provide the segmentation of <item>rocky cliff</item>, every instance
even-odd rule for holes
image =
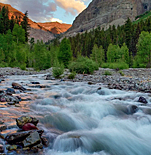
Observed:
[[[55,34],[58,34],[66,32],[72,25],[63,23],[55,22],[48,22],[44,23],[38,23],[40,26],[50,31]]]
[[[124,24],[128,17],[133,21],[137,15],[139,15],[145,12],[146,11],[151,9],[151,0],[93,0],[85,10],[80,14],[76,18],[73,23],[72,27],[67,31],[66,36],[71,36],[76,34],[76,33],[85,31],[94,28],[99,27],[97,26],[104,27],[106,30],[109,26],[110,25],[114,25],[116,26]]]

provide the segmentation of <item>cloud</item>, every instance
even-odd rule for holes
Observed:
[[[51,18],[50,21],[53,22],[57,22],[62,23],[63,21],[59,19],[55,18]]]
[[[64,9],[67,13],[71,13],[72,15],[76,15],[78,13],[82,12],[86,7],[86,6],[83,1],[79,0],[55,0],[55,1],[57,5],[58,6]]]
[[[57,7],[55,3],[53,2],[48,1],[50,0],[0,0],[3,3],[8,3],[12,5],[12,7],[13,7],[24,13],[28,10],[29,16],[32,20],[40,22],[45,21],[50,21],[50,18],[52,18],[55,11],[57,11]]]

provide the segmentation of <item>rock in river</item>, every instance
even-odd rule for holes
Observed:
[[[17,83],[14,83],[13,81],[12,86],[14,89],[19,89],[23,91],[25,91],[27,89],[25,88],[21,85]]]
[[[22,128],[22,130],[26,131],[33,130],[38,130],[38,129],[34,124],[30,123],[26,123]]]
[[[35,127],[38,123],[40,121],[35,118],[28,116],[22,116],[16,119],[17,125],[20,129],[21,128],[27,123],[31,123],[35,125]]]
[[[138,101],[139,102],[146,104],[148,103],[146,99],[144,97],[140,97]]]
[[[34,132],[36,131],[33,130],[29,130],[31,131],[27,131],[12,133],[8,134],[5,138],[6,141],[11,144],[16,144],[20,142],[21,142],[27,138],[25,137],[27,137]],[[40,137],[44,131],[42,130],[37,130],[37,132],[39,133]]]
[[[31,147],[40,143],[41,143],[41,140],[38,132],[36,131],[32,133],[23,141],[24,148],[25,147]]]

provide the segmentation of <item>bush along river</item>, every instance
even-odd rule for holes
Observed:
[[[110,89],[99,83],[77,82],[54,80],[44,80],[47,78],[43,73],[38,75],[16,75],[5,77],[6,78],[1,77],[0,88],[0,153],[3,154],[14,155],[18,154],[43,155],[151,155],[151,97],[150,93],[125,90]]]

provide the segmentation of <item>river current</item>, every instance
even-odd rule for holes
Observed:
[[[29,101],[23,101],[20,103],[20,107],[10,106],[12,107],[6,107],[1,105],[0,109],[1,119],[2,117],[7,124],[12,123],[11,131],[17,128],[15,125],[15,119],[20,116],[25,115],[29,115],[35,117],[39,120],[38,128],[42,129],[49,142],[49,147],[44,149],[43,155],[151,155],[151,107],[150,109],[151,101],[151,96],[150,94],[131,91],[124,91],[105,88],[102,84],[89,85],[85,82],[81,82],[77,83],[64,81],[60,82],[59,80],[54,81],[48,80],[44,80],[44,75],[32,75],[28,76],[13,76],[6,78],[6,81],[1,84],[0,88],[4,88],[10,87],[12,82],[20,83],[26,88],[32,89],[25,94],[17,92],[22,98],[33,99]],[[149,104],[145,105],[137,101],[141,95],[146,98]],[[38,86],[29,84],[33,81],[39,81],[43,87],[39,88]]]

